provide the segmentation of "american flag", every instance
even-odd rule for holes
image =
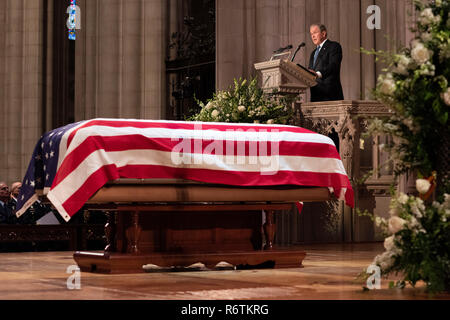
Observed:
[[[216,184],[238,186],[279,186],[286,185],[328,187],[337,197],[353,208],[353,190],[333,141],[328,137],[296,126],[255,124],[122,119],[94,119],[77,122],[48,132],[39,139],[30,162],[19,197],[16,214],[20,216],[43,193],[67,222],[79,210],[94,193],[108,182],[121,178],[144,179],[181,179]]]

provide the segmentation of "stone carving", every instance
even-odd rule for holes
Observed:
[[[256,70],[261,72],[262,88],[265,92],[271,92],[276,90],[282,94],[300,94],[305,93],[306,89],[316,84],[315,78],[312,74],[293,63],[289,61],[281,60],[273,60],[257,63],[254,65]]]
[[[387,180],[385,176],[379,179],[375,176],[371,177],[370,184],[358,183],[361,178],[360,162],[361,156],[360,141],[361,135],[367,128],[367,119],[376,116],[389,116],[390,112],[388,108],[374,101],[332,101],[301,104],[300,122],[301,126],[324,135],[331,136],[332,131],[338,135],[337,142],[333,139],[337,145],[343,164],[355,192],[355,205],[362,210],[366,209],[370,210],[374,208],[361,206],[360,203],[371,204],[376,203],[375,198],[389,197],[389,186],[393,179]],[[322,212],[321,216],[331,216],[342,217],[342,232],[344,241],[361,241],[370,240],[369,235],[373,233],[373,226],[362,218],[357,215],[356,211],[342,205],[337,206],[331,206],[327,209],[333,212]],[[373,155],[376,151],[369,145],[364,152],[372,152],[372,162],[376,162],[379,158]],[[377,167],[378,163],[372,163],[373,167]]]

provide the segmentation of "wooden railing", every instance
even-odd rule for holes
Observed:
[[[99,250],[104,248],[105,240],[104,224],[76,224],[44,225],[16,225],[2,224],[0,227],[0,251],[13,251],[17,244],[32,244],[26,248],[39,248],[36,244],[45,242],[52,243],[58,243],[60,250],[67,250],[71,251],[78,250]]]

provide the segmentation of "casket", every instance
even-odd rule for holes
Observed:
[[[47,198],[64,219],[69,220],[79,210],[102,210],[109,216],[105,230],[107,242],[104,252],[74,252],[74,258],[82,271],[113,273],[142,272],[144,265],[156,265],[161,267],[186,266],[199,262],[212,269],[220,262],[242,267],[267,265],[277,267],[300,267],[305,256],[305,251],[275,248],[273,244],[275,233],[275,216],[291,210],[305,201],[326,201],[335,196],[353,206],[353,191],[333,142],[329,138],[299,127],[276,125],[202,123],[124,119],[93,119],[79,122],[48,132],[38,141],[19,195],[18,216],[39,196]]]

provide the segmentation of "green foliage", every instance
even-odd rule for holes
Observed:
[[[386,150],[391,152],[394,161],[396,174],[401,174],[413,169],[419,171],[423,176],[428,176],[437,168],[438,157],[442,135],[449,135],[450,90],[448,81],[450,74],[450,21],[449,17],[450,1],[444,0],[425,4],[420,1],[415,1],[416,9],[420,11],[417,24],[414,30],[418,35],[411,43],[410,47],[401,49],[395,53],[362,49],[364,53],[376,55],[378,61],[382,61],[387,64],[386,73],[380,76],[373,94],[376,99],[391,107],[394,116],[383,119],[378,119],[371,124],[369,129],[371,133],[390,135],[394,137],[393,142],[386,146]]]
[[[382,275],[387,275],[393,273],[400,273],[404,275],[404,280],[413,286],[420,280],[425,282],[430,292],[450,291],[450,194],[445,194],[442,202],[436,201],[429,205],[419,198],[414,196],[409,196],[399,192],[391,201],[390,210],[390,219],[381,221],[380,225],[390,237],[385,238],[385,252],[375,258],[373,264],[380,266]]]
[[[362,49],[364,53],[376,55],[378,61],[382,61],[387,64],[386,73],[380,76],[373,94],[375,98],[391,108],[392,117],[374,119],[369,125],[369,134],[387,135],[393,138],[389,144],[385,145],[384,150],[389,152],[397,175],[413,170],[417,172],[419,178],[443,174],[449,168],[443,168],[440,158],[441,144],[449,139],[450,88],[448,79],[450,75],[450,0],[423,1],[413,0],[418,14],[417,26],[412,31],[418,35],[411,43],[410,48],[404,48],[394,53]],[[374,258],[373,264],[378,265],[383,276],[394,273],[403,275],[403,279],[395,284],[391,282],[390,287],[404,288],[406,283],[415,286],[418,281],[424,281],[430,292],[450,291],[450,184],[444,181],[434,203],[425,203],[421,198],[394,192],[390,207],[390,219],[377,218],[377,224],[382,227],[387,235],[384,244],[386,251]],[[430,182],[425,179],[417,179],[416,184],[417,191],[423,195],[430,189]]]
[[[262,89],[258,87],[256,78],[250,80],[239,78],[239,80],[234,79],[234,86],[230,86],[228,90],[216,92],[211,100],[210,98],[206,104],[198,100],[197,102],[201,108],[199,112],[188,119],[192,121],[219,122],[248,123],[287,124],[293,117],[294,112],[292,107],[293,97],[278,97],[274,91],[272,94],[265,94]]]

